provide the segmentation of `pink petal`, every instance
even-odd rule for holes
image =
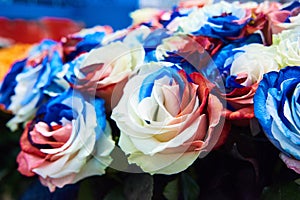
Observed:
[[[50,192],[54,192],[56,188],[56,187],[61,188],[66,185],[69,184],[73,183],[73,181],[76,175],[77,174],[73,173],[72,174],[65,176],[61,178],[54,178],[48,177],[45,179],[41,177],[39,177],[40,181],[43,185],[48,187],[50,191]]]
[[[38,122],[40,123],[37,123],[32,131],[30,131],[31,139],[32,139],[34,143],[41,144],[47,144],[55,148],[61,147],[69,138],[71,134],[72,130],[72,126],[69,124],[68,124],[65,126],[60,128],[56,126],[53,127],[55,128],[59,128],[53,131],[50,131],[48,126],[47,124],[43,122]]]
[[[52,137],[57,141],[62,143],[66,143],[69,139],[72,132],[72,125],[70,124],[66,124],[66,125],[62,127],[63,126],[53,126],[54,131],[52,131]]]
[[[269,20],[272,24],[271,23],[272,30],[272,34],[276,34],[282,31],[282,30],[283,29],[276,25],[284,22],[285,22],[286,18],[290,16],[291,12],[286,10],[281,10],[279,11],[275,11],[268,14],[268,18]]]
[[[235,111],[226,110],[226,118],[230,120],[237,120],[248,119],[252,119],[254,116],[254,110],[253,105],[252,105],[245,107],[241,109],[239,109]]]
[[[300,174],[300,161],[296,160],[292,158],[288,157],[282,153],[279,155],[281,159],[287,166],[289,168],[293,170],[297,173]]]
[[[179,3],[179,7],[182,8],[190,8],[198,6],[196,7],[200,8],[204,6],[204,5],[209,4],[209,0],[188,0],[186,1],[180,1]]]
[[[29,154],[32,154],[36,156],[44,158],[46,155],[47,154],[42,153],[39,149],[31,145],[31,144],[28,139],[28,131],[30,124],[29,122],[26,126],[24,131],[21,137],[20,142],[21,150]]]
[[[17,162],[19,166],[18,167],[18,171],[22,174],[26,176],[33,176],[36,174],[32,172],[32,168],[33,169],[41,165],[44,161],[44,159],[40,157],[38,157],[34,155],[26,153],[22,151],[18,154],[17,158]]]
[[[215,150],[221,147],[226,141],[231,129],[231,123],[227,121],[225,121],[224,125],[220,123],[220,126],[223,126],[219,128],[223,129],[222,130],[221,134],[216,145],[215,145],[213,149]]]

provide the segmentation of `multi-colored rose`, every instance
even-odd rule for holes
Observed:
[[[38,110],[36,117],[28,123],[20,139],[21,151],[17,157],[17,161],[19,165],[18,169],[23,175],[30,176],[38,175],[42,184],[48,187],[50,191],[54,191],[56,187],[60,188],[67,184],[75,183],[80,180],[89,176],[96,175],[101,175],[105,173],[105,169],[112,161],[110,154],[114,147],[114,143],[111,138],[109,124],[106,124],[103,99],[92,99],[88,96],[83,96],[75,91],[69,90],[58,97],[54,98]]]
[[[289,156],[290,158],[283,156],[282,157],[289,167],[299,173],[300,173],[300,167],[299,163],[300,157],[300,152],[299,148],[300,142],[299,136],[300,132],[300,101],[299,103],[300,95],[300,67],[296,66],[297,67],[287,67],[277,72],[272,72],[265,74],[263,79],[259,85],[254,98],[254,107],[255,115],[258,119],[265,133],[272,143],[285,154]],[[293,161],[293,159],[297,160],[299,161]]]
[[[209,153],[217,143],[221,134],[223,126],[223,122],[221,114],[223,110],[223,106],[216,96],[212,95],[204,77],[200,74],[194,73],[189,76],[184,71],[170,63],[163,63],[146,64],[139,74],[131,78],[125,86],[123,95],[119,103],[113,110],[112,117],[116,122],[121,132],[120,137],[119,145],[124,152],[129,155],[128,159],[130,163],[134,163],[141,167],[144,171],[153,174],[157,173],[168,174],[177,173],[184,170],[194,162],[199,157],[203,157]]]
[[[1,89],[0,103],[5,105],[5,109],[11,111],[14,116],[7,124],[11,130],[15,130],[18,128],[18,124],[24,123],[34,117],[35,111],[50,97],[54,97],[68,89],[69,87],[68,83],[63,78],[66,72],[66,70],[63,65],[62,56],[62,46],[57,42],[49,40],[45,40],[31,49],[27,58],[21,61],[14,63],[11,69],[5,78],[2,84]]]

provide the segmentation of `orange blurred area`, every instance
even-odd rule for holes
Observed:
[[[49,17],[43,18],[39,20],[29,20],[17,19],[13,20],[2,17],[0,17],[0,37],[5,38],[11,39],[15,43],[36,43],[46,38],[52,39],[58,41],[64,36],[73,33],[77,32],[82,29],[84,25],[76,22],[69,19],[59,18],[53,18]]]
[[[31,44],[23,44],[19,43],[21,44],[16,44],[6,48],[0,49],[0,81],[2,81],[4,77],[7,73],[9,70],[11,66],[15,61],[23,59],[27,56],[28,52],[33,45]]]
[[[66,36],[79,31],[83,28],[83,24],[78,23],[73,21],[69,19],[59,18],[46,17],[39,20],[30,20],[18,19],[12,20],[4,17],[0,17],[0,37],[3,41],[7,41],[8,44],[3,45],[8,47],[0,49],[0,81],[2,81],[4,77],[10,68],[13,63],[18,60],[22,59],[26,57],[29,49],[33,44],[38,43],[44,39],[52,39],[56,41],[60,41],[62,37]]]

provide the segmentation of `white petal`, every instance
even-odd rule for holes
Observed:
[[[196,151],[194,152],[190,152],[182,154],[183,153],[175,154],[167,154],[159,153],[152,156],[147,155],[140,153],[135,153],[129,156],[129,159],[128,157],[130,163],[134,163],[141,167],[143,171],[147,172],[151,174],[173,174],[178,173],[184,170],[190,166],[198,157],[199,153],[200,152]]]

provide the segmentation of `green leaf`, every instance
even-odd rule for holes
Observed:
[[[148,199],[150,200],[153,194],[153,178],[151,175],[147,174],[130,174],[125,181],[124,188],[124,192],[126,199],[134,200],[139,199],[147,200]]]
[[[109,192],[105,197],[104,200],[125,200],[125,198],[123,192],[123,188],[120,186],[118,186],[116,187]]]
[[[297,184],[300,185],[300,178],[293,181]]]
[[[289,200],[299,200],[300,198],[300,186],[294,181],[287,183],[280,183],[270,187],[265,188],[262,194],[262,200],[284,200],[288,199]]]
[[[179,193],[179,182],[178,178],[177,178],[173,180],[168,183],[164,189],[163,193],[164,197],[168,200],[171,200],[178,199]]]
[[[183,195],[183,199],[186,200],[194,200],[199,199],[200,189],[198,185],[194,179],[189,175],[188,174],[183,172],[182,174],[181,172],[181,184]]]

